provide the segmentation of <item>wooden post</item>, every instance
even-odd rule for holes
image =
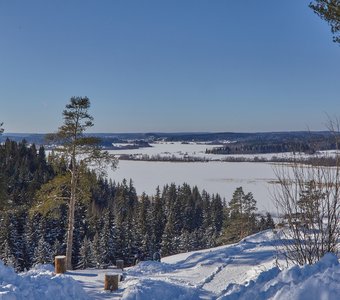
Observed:
[[[55,273],[57,274],[61,274],[66,273],[66,256],[56,256],[55,259]]]
[[[104,286],[104,290],[108,290],[113,291],[118,289],[119,275],[120,274],[105,274]]]
[[[124,266],[124,261],[122,260],[116,260],[116,267],[119,269],[123,270]]]

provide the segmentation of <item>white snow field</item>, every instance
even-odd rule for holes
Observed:
[[[179,186],[186,182],[192,187],[196,185],[201,192],[204,188],[209,194],[218,193],[229,202],[236,188],[242,186],[245,192],[252,192],[257,202],[257,206],[260,212],[267,211],[272,213],[276,213],[276,209],[272,201],[270,192],[276,179],[273,169],[274,165],[269,163],[219,162],[169,162],[131,161],[121,160],[116,171],[108,171],[108,176],[117,182],[121,182],[125,177],[128,181],[131,178],[139,196],[144,192],[149,195],[154,195],[158,185],[161,188],[166,184],[174,183]]]
[[[260,213],[270,212],[274,217],[278,212],[272,200],[272,193],[277,182],[277,178],[274,170],[277,164],[265,162],[224,162],[220,160],[226,157],[242,157],[251,159],[255,157],[271,159],[273,156],[280,157],[293,157],[293,153],[288,153],[249,155],[223,155],[205,154],[206,148],[210,149],[214,146],[209,145],[192,143],[187,144],[175,143],[163,143],[152,144],[152,148],[144,148],[128,150],[110,150],[109,152],[118,156],[122,154],[129,154],[138,156],[147,155],[156,155],[182,158],[187,155],[189,156],[205,158],[209,162],[173,162],[151,161],[120,160],[116,171],[108,170],[108,177],[117,182],[121,182],[124,178],[128,180],[131,178],[139,196],[144,192],[149,195],[154,195],[157,186],[163,187],[164,185],[174,183],[181,186],[184,182],[192,186],[197,186],[201,192],[204,188],[210,194],[217,193],[228,202],[236,188],[242,186],[245,192],[252,192],[257,202],[257,206]],[[336,155],[330,151],[321,153],[320,155]],[[308,155],[301,154],[299,157],[308,157]]]
[[[52,266],[41,266],[31,271],[17,275],[12,269],[0,264],[0,299],[6,300],[29,299],[113,299],[136,300],[160,300],[233,299],[260,300],[264,299],[319,300],[332,300],[339,299],[340,291],[340,267],[337,257],[332,254],[328,254],[319,262],[314,265],[300,267],[294,266],[282,271],[276,266],[276,246],[281,246],[277,236],[271,229],[248,237],[236,244],[171,256],[163,258],[162,262],[146,261],[124,270],[124,281],[119,282],[119,290],[112,292],[103,290],[105,273],[120,272],[116,270],[101,270],[95,269],[69,272],[65,275],[54,275],[51,271]]]

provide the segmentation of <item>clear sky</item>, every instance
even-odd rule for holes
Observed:
[[[235,131],[240,132],[302,130],[325,130],[326,113],[336,116],[340,111],[340,46],[332,42],[330,27],[308,8],[309,0],[258,0],[233,1],[229,0],[102,0],[98,1],[76,0],[0,0],[0,117],[6,132],[54,132],[62,123],[62,111],[71,96],[88,96],[91,101],[91,114],[95,117],[93,132],[208,131]]]

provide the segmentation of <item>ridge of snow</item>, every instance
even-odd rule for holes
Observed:
[[[340,269],[338,260],[335,254],[327,253],[320,261],[313,265],[307,265],[302,267],[298,266],[294,266],[286,270],[281,271],[276,267],[261,273],[257,280],[252,280],[248,283],[244,285],[235,285],[231,284],[227,289],[225,294],[217,299],[219,300],[231,300],[242,299],[247,300],[274,299],[290,299],[301,300],[308,299],[313,300],[321,299],[334,300],[339,299],[340,287]]]
[[[55,275],[52,271],[54,266],[48,265],[38,266],[27,272],[18,274],[10,267],[5,266],[1,260],[0,263],[0,299],[7,300],[37,300],[35,299],[66,300],[71,299],[86,300],[91,299],[84,291],[80,284],[71,277],[63,275]]]

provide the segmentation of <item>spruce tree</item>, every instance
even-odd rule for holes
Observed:
[[[52,254],[52,250],[49,244],[45,241],[44,237],[41,237],[38,242],[38,244],[34,251],[34,256],[33,263],[34,265],[39,264],[51,264],[53,261]]]
[[[174,231],[174,227],[172,222],[172,218],[169,218],[166,224],[164,232],[162,236],[161,248],[162,256],[166,256],[170,255],[175,254],[176,249],[174,243],[175,236]]]
[[[97,268],[98,267],[100,266],[102,262],[101,253],[101,248],[99,236],[98,232],[95,233],[92,243],[92,249],[93,261]]]
[[[81,269],[85,269],[95,267],[96,263],[95,262],[93,251],[93,247],[91,241],[86,238],[88,237],[85,236],[80,249],[80,257],[79,262],[77,266],[77,268]]]
[[[266,217],[265,228],[267,229],[271,229],[275,228],[275,223],[270,213],[268,212],[266,213]]]
[[[166,219],[164,210],[165,208],[164,202],[160,195],[160,191],[159,187],[157,187],[155,196],[153,197],[152,202],[150,221],[151,231],[151,236],[152,244],[151,242],[152,252],[157,252],[159,251],[161,246],[162,236],[164,231]]]
[[[5,241],[2,245],[1,250],[1,255],[0,257],[6,266],[9,266],[17,270],[18,264],[18,262],[14,255],[13,255],[10,247],[6,239]]]
[[[114,262],[115,252],[115,242],[116,236],[115,227],[109,210],[106,210],[104,214],[103,215],[103,227],[100,233],[100,240],[99,242],[101,250],[101,264],[108,265],[113,263]]]

